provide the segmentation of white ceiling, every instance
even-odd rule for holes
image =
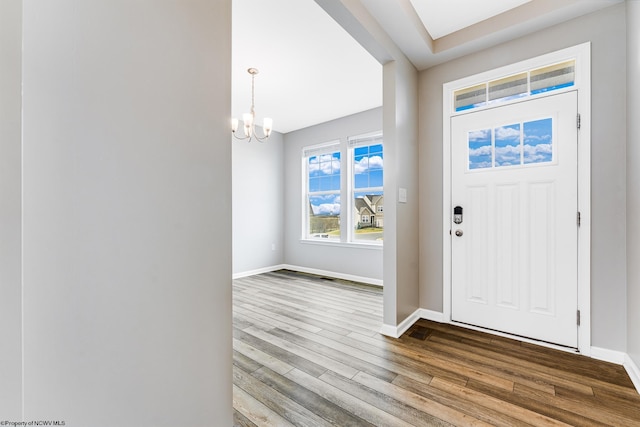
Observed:
[[[497,0],[485,1],[453,0],[410,0],[411,4],[431,37],[437,39],[499,14],[528,2],[532,0]],[[451,19],[442,19],[442,17],[451,17]]]
[[[590,12],[619,3],[625,0],[327,0],[233,0],[232,114],[237,117],[248,111],[251,103],[251,77],[246,70],[251,67],[260,69],[255,81],[255,106],[258,124],[264,116],[273,118],[275,131],[284,133],[377,107],[382,105],[382,66],[348,32],[358,35],[361,28],[355,19],[339,19],[346,30],[326,12],[342,2],[346,7],[363,9],[368,20],[377,22],[380,28],[418,69],[422,70],[457,57],[504,42]]]
[[[274,119],[274,130],[284,133],[380,106],[382,102],[382,66],[365,50],[313,0],[233,0],[233,30],[232,73],[233,85],[232,114],[240,118],[243,112],[248,112],[251,101],[251,77],[246,70],[250,67],[258,68],[260,72],[255,79],[255,104],[257,123],[261,123],[264,116]]]

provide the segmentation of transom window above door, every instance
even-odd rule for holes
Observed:
[[[485,82],[457,90],[453,93],[454,99],[454,111],[457,112],[479,108],[501,103],[574,86],[575,82],[575,60],[571,60],[542,67]]]

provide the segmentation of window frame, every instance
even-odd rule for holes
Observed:
[[[360,244],[377,245],[383,245],[383,240],[378,241],[374,241],[356,238],[356,228],[355,195],[359,193],[369,193],[380,192],[384,198],[384,185],[359,189],[355,188],[355,149],[362,147],[368,147],[378,145],[382,145],[382,157],[384,160],[384,140],[382,131],[376,131],[347,138],[348,154],[348,177],[350,178],[348,199],[350,212],[349,211],[348,237],[350,242]],[[375,227],[375,223],[371,219],[369,214],[369,221],[365,223]],[[378,212],[377,207],[375,212],[371,212],[375,218]],[[384,164],[382,168],[383,180],[384,178]]]
[[[338,216],[340,234],[337,238],[325,237],[316,237],[312,236],[310,224],[311,210],[311,205],[310,201],[312,196],[320,196],[333,194],[337,194],[342,201],[343,173],[343,156],[339,139],[324,143],[302,148],[302,176],[303,174],[302,202],[303,206],[302,211],[302,239],[308,241],[325,241],[335,243],[342,241],[342,225],[343,211],[342,202],[340,204],[340,212]],[[313,157],[317,157],[325,155],[329,155],[333,156],[336,152],[340,154],[340,186],[338,190],[326,190],[310,191],[310,182],[309,159]]]
[[[355,239],[355,221],[354,202],[355,198],[354,177],[354,153],[357,146],[381,145],[384,154],[384,145],[381,131],[370,132],[370,133],[333,140],[318,144],[302,147],[301,154],[301,234],[300,242],[304,243],[326,245],[367,247],[374,248],[382,248],[384,242],[361,240]],[[324,194],[339,194],[340,202],[339,220],[340,224],[340,238],[314,237],[311,232],[311,209],[310,197]],[[333,190],[325,191],[309,191],[310,180],[309,159],[314,156],[336,153],[340,152],[340,188],[337,192]],[[377,206],[374,214],[383,212]],[[377,188],[384,194],[382,186]],[[368,144],[363,141],[375,141]],[[378,139],[371,140],[372,136]],[[384,165],[382,169],[384,177]]]

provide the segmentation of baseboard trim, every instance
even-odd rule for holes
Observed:
[[[368,277],[359,276],[348,274],[312,268],[298,266],[286,264],[284,264],[279,267],[285,269],[287,269],[304,273],[312,274],[356,282],[364,283],[382,287],[384,282],[381,280]]]
[[[271,266],[253,270],[237,273],[236,273],[232,275],[232,279],[237,279],[245,277],[247,277],[259,274],[271,272],[286,268],[284,265],[274,265],[276,266]]]
[[[622,352],[603,348],[595,347],[591,347],[591,352],[590,357],[596,359],[620,365],[623,365],[625,360],[626,354]]]
[[[433,321],[439,323],[444,323],[444,315],[442,312],[438,312],[426,309],[419,309],[420,311],[420,318],[427,320]]]
[[[638,366],[631,358],[628,354],[625,354],[624,362],[623,365],[625,368],[638,393],[640,393],[640,370]]]
[[[382,334],[394,338],[398,338],[411,327],[414,323],[420,319],[420,315],[421,309],[418,309],[415,311],[399,324],[395,326],[384,324],[379,332]]]
[[[383,285],[383,281],[378,279],[341,273],[330,271],[298,266],[287,264],[279,264],[281,265],[276,265],[238,273],[234,273],[232,277],[234,280],[259,274],[271,272],[283,269],[291,270],[300,272],[310,274],[351,281],[374,285],[382,287]]]

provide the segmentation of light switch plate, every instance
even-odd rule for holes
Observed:
[[[398,201],[401,203],[407,203],[407,189],[405,188],[399,188],[399,190]]]

